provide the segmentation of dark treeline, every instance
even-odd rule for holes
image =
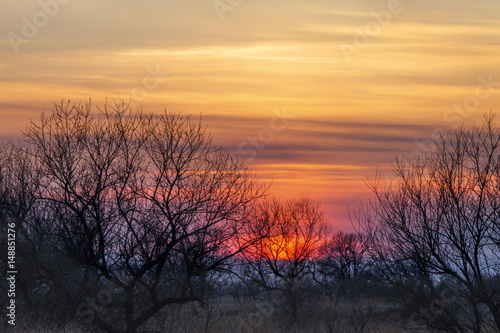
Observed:
[[[16,225],[16,327],[18,331],[135,333],[151,332],[500,332],[500,133],[491,114],[485,115],[483,123],[469,129],[457,128],[435,141],[434,150],[404,161],[397,158],[391,183],[384,184],[379,177],[369,184],[376,199],[352,216],[356,231],[349,233],[331,231],[317,201],[301,196],[286,200],[271,197],[243,162],[215,144],[200,122],[174,114],[151,115],[130,111],[126,105],[105,106],[94,115],[88,106],[57,104],[54,111],[29,125],[22,144],[7,144],[0,147],[0,220],[3,236],[9,225]],[[1,257],[1,304],[7,305],[7,261]],[[7,238],[1,238],[2,250],[7,253]],[[4,315],[1,326],[13,329]]]

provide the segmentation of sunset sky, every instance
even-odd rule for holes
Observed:
[[[360,202],[370,200],[371,194],[364,181],[374,177],[377,169],[385,171],[396,156],[420,151],[439,129],[447,131],[460,121],[470,124],[480,120],[484,110],[500,111],[500,1],[494,0],[472,2],[461,0],[365,0],[266,0],[85,0],[3,1],[0,7],[0,134],[2,141],[18,137],[31,119],[36,121],[42,111],[50,112],[55,102],[65,99],[85,103],[91,96],[93,105],[102,105],[105,101],[126,99],[147,112],[158,113],[165,109],[202,118],[217,143],[246,158],[261,180],[272,184],[269,193],[282,197],[304,194],[320,200],[331,224],[340,229],[351,229],[346,207],[356,210]],[[288,115],[284,120],[275,117],[284,113]]]

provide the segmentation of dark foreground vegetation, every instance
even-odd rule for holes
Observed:
[[[89,106],[59,104],[53,113],[26,128],[24,143],[3,145],[0,149],[0,219],[3,236],[9,224],[16,224],[16,326],[9,325],[7,316],[2,315],[1,328],[22,332],[106,332],[110,333],[167,332],[500,332],[500,134],[492,115],[486,115],[483,124],[470,129],[458,128],[435,142],[433,151],[394,164],[394,178],[390,186],[377,179],[370,184],[377,200],[352,216],[358,231],[351,233],[331,232],[318,203],[306,197],[283,200],[271,198],[242,161],[212,143],[202,124],[178,115],[133,113],[124,105],[106,106],[94,115]],[[1,257],[1,308],[7,305],[7,262]],[[1,238],[3,253],[7,253],[7,238]]]

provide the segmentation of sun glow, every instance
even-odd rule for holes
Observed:
[[[303,256],[303,253],[305,253],[306,242],[300,238],[292,238],[280,236],[275,236],[265,240],[263,245],[262,252],[262,256],[269,259],[278,260],[295,260]]]
[[[316,251],[321,243],[322,239],[312,239],[308,240],[301,236],[288,236],[278,235],[271,237],[267,237],[254,244],[247,252],[248,257],[254,260],[277,261],[289,261],[304,260],[316,256]]]

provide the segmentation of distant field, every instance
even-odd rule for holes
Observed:
[[[369,299],[357,302],[336,302],[326,298],[305,301],[300,307],[299,318],[294,324],[286,312],[286,306],[278,299],[244,300],[226,296],[202,304],[196,303],[166,307],[162,313],[156,316],[149,326],[139,332],[160,332],[185,333],[206,332],[234,333],[259,332],[265,333],[306,332],[330,333],[379,332],[395,333],[409,331],[398,327],[396,323],[391,323],[391,309],[389,305],[374,299]],[[20,321],[18,326],[11,331],[16,333],[31,332],[43,332],[50,333],[57,332],[80,333],[97,331],[88,330],[76,324],[60,324],[58,328],[45,329],[35,325],[25,325]]]

